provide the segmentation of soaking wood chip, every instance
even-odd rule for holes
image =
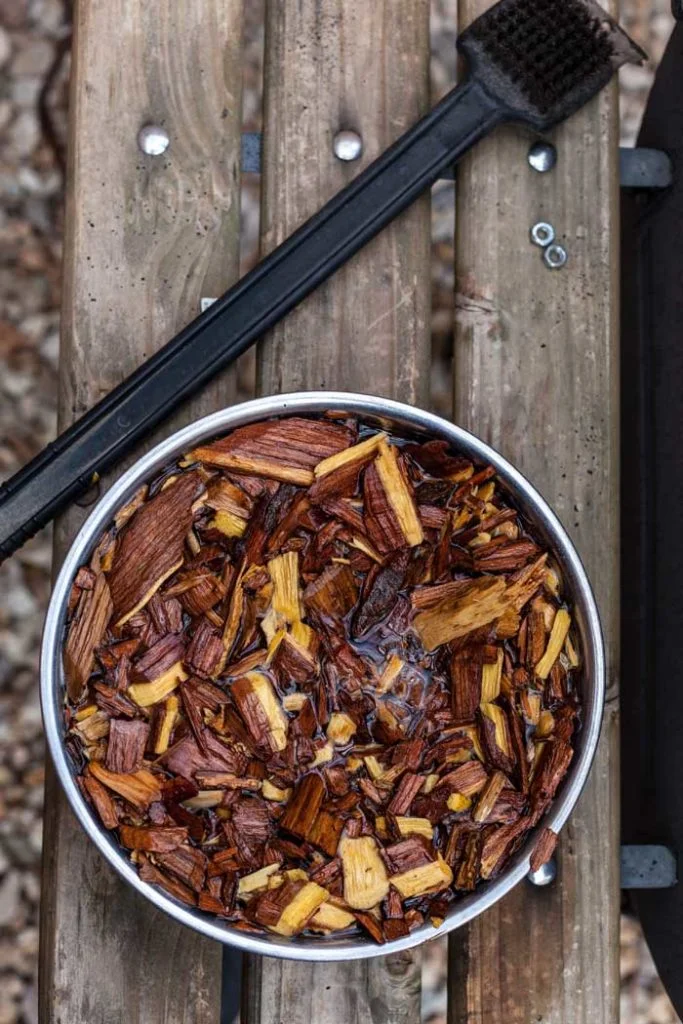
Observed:
[[[548,808],[571,762],[580,709],[575,683],[582,657],[554,560],[502,490],[492,467],[476,465],[440,441],[411,442],[343,416],[275,419],[245,427],[185,454],[123,508],[73,583],[64,647],[67,743],[82,793],[106,829],[114,831],[144,879],[179,900],[246,930],[312,936],[362,929],[380,943],[397,939],[429,920],[439,926],[458,897],[495,877]],[[546,829],[535,848],[535,864],[550,856],[556,837]]]

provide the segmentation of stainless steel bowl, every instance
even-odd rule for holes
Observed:
[[[592,591],[578,555],[558,519],[530,483],[501,456],[471,434],[438,417],[403,404],[376,397],[336,392],[309,392],[258,399],[213,414],[176,433],[145,456],[113,485],[96,507],[77,536],[57,578],[47,615],[41,657],[41,698],[48,745],[62,785],[80,823],[106,859],[125,880],[149,900],[177,920],[210,937],[252,953],[311,961],[351,960],[387,954],[409,948],[456,929],[490,907],[526,877],[535,840],[533,833],[496,879],[455,903],[443,924],[436,930],[429,922],[405,937],[380,947],[361,934],[343,938],[326,937],[285,939],[274,935],[259,936],[241,932],[198,910],[193,910],[141,880],[127,856],[101,824],[82,797],[65,749],[63,712],[65,691],[62,652],[68,597],[77,568],[88,560],[98,540],[118,509],[129,500],[141,484],[182,453],[215,436],[266,417],[345,410],[385,429],[445,440],[475,460],[492,464],[516,503],[554,553],[564,576],[567,600],[571,603],[582,646],[582,727],[576,739],[576,754],[553,805],[541,824],[559,832],[576,803],[589,772],[598,741],[604,701],[605,677],[604,654],[598,613]]]

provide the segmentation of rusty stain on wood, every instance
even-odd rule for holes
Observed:
[[[301,0],[296,5],[270,0],[267,11],[262,246],[267,251],[273,248],[425,112],[428,102],[428,3],[424,0],[398,0],[392,5],[356,0]],[[429,386],[430,252],[429,203],[420,201],[269,334],[259,350],[259,390],[264,393],[313,388],[337,388],[383,394],[426,406]],[[417,1024],[420,1018],[420,954],[410,953],[364,962],[313,965],[248,957],[245,972],[242,1016],[246,1024],[333,1024]],[[346,165],[335,158],[332,147],[336,131],[351,127],[363,136],[363,159]]]
[[[559,842],[559,884],[540,891],[524,884],[468,928],[453,934],[450,945],[449,1024],[486,1020],[487,1024],[614,1024],[618,1019],[618,924],[619,902],[618,841],[618,428],[617,265],[618,261],[617,90],[612,86],[553,134],[559,160],[555,171],[541,175],[527,166],[529,137],[513,129],[502,129],[478,146],[459,168],[456,255],[457,283],[455,373],[456,420],[502,451],[526,474],[552,504],[575,541],[595,587],[607,641],[609,698],[598,755],[588,785]],[[551,222],[570,259],[563,271],[549,271],[529,239],[530,226],[540,220]],[[461,26],[490,6],[490,0],[460,0]]]
[[[60,428],[64,428],[198,313],[200,296],[220,294],[238,274],[242,0],[166,0],[153,4],[83,0],[77,5],[71,100],[71,138],[67,193],[67,226],[60,384]],[[155,1024],[216,1024],[220,1016],[221,947],[173,922],[118,879],[77,825],[50,770],[46,794],[40,965],[40,1019],[43,1024],[101,1024],[115,1020]],[[147,447],[191,419],[230,402],[234,396],[233,375],[228,372],[146,442]],[[146,157],[137,146],[137,131],[146,122],[161,123],[170,134],[171,144],[164,156]],[[55,550],[58,562],[88,510],[74,508],[57,523]]]

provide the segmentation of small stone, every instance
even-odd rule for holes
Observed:
[[[56,370],[59,363],[60,339],[59,332],[55,331],[48,334],[44,340],[40,345],[40,350],[42,355],[49,364]]]
[[[11,103],[8,99],[2,99],[0,102],[0,131],[4,131],[10,122],[13,115],[13,107]]]
[[[54,59],[54,47],[50,41],[38,38],[33,39],[16,54],[12,63],[11,72],[17,76],[44,76],[49,69]]]
[[[40,898],[40,881],[36,873],[32,872],[26,872],[23,877],[22,886],[23,892],[26,899],[29,903],[37,906]]]
[[[37,197],[44,198],[56,195],[60,190],[62,183],[62,177],[58,171],[54,170],[41,174],[32,168],[24,166],[20,168],[17,176],[19,183],[24,191]]]
[[[652,15],[650,21],[650,27],[654,36],[664,40],[668,39],[671,29],[671,17],[668,11],[666,13],[662,12]]]
[[[17,29],[23,27],[26,22],[28,11],[28,0],[10,0],[10,2],[3,3],[0,9],[0,18],[5,27],[11,29]]]
[[[24,695],[28,693],[35,685],[35,671],[15,667],[15,674],[12,683],[12,687],[15,692]],[[30,636],[30,631],[28,631]]]
[[[649,1024],[674,1024],[678,1019],[668,997],[663,992],[654,996],[650,1005],[648,1020]]]
[[[24,746],[16,746],[11,753],[11,762],[12,766],[16,772],[21,772],[28,766],[30,755],[29,750]]]
[[[0,927],[8,927],[12,925],[19,915],[20,909],[21,881],[21,874],[17,871],[12,871],[8,873],[0,884]]]
[[[24,565],[43,570],[49,576],[52,564],[52,545],[43,541],[44,534],[42,533],[30,540],[16,555],[16,559]],[[48,333],[41,344],[45,344],[52,335]],[[22,330],[24,330],[24,324],[33,319],[32,317],[22,322]],[[58,315],[55,322],[55,330],[58,330]],[[39,319],[44,323],[44,317],[40,314]],[[41,335],[36,335],[38,341]]]
[[[59,33],[64,30],[65,12],[65,6],[62,0],[31,0],[31,5],[30,12],[33,22],[40,25],[43,31],[51,33]]]
[[[23,995],[24,985],[20,978],[15,976],[10,976],[3,980],[3,995],[7,996],[12,999],[16,1000]]]
[[[3,993],[0,997],[0,1024],[16,1024],[19,1020],[20,1007],[16,1003]]]
[[[18,584],[11,589],[9,594],[5,595],[4,602],[4,609],[6,613],[18,619],[21,619],[36,612],[36,605],[35,598],[25,586]]]
[[[12,737],[12,733],[9,722],[4,722],[0,719],[0,743],[9,743]]]
[[[16,175],[4,172],[0,172],[0,196],[3,196],[10,200],[19,199],[21,192]]]
[[[37,984],[31,984],[26,989],[22,1006],[22,1018],[23,1024],[39,1024],[38,999]]]
[[[620,975],[622,980],[629,979],[637,974],[640,964],[640,953],[636,944],[626,946],[622,943],[620,958]]]
[[[19,398],[27,394],[32,388],[32,381],[28,374],[7,372],[3,377],[2,384],[3,389],[8,396],[12,398]]]
[[[34,927],[30,927],[23,930],[17,938],[17,945],[23,955],[32,957],[37,955],[39,947],[39,930]]]
[[[41,785],[30,789],[24,798],[27,806],[37,811],[42,811],[44,800],[44,793],[43,786]]]
[[[42,722],[38,693],[34,692],[29,698],[29,702],[23,705],[20,710],[18,718],[18,723],[24,739],[28,739],[33,737],[40,732],[41,728]]]
[[[23,784],[28,787],[38,787],[42,789],[45,777],[45,770],[43,764],[34,764],[24,776],[23,779]],[[40,724],[40,711],[39,714],[39,720],[38,724]]]
[[[12,84],[12,98],[16,106],[22,108],[27,108],[34,107],[38,99],[43,82],[41,78],[36,76],[26,76],[28,77],[16,78]]]
[[[38,858],[27,842],[25,837],[12,832],[0,836],[0,846],[15,865],[22,867],[31,867],[36,864]],[[3,822],[3,827],[7,822]]]
[[[8,133],[11,147],[18,157],[28,157],[35,149],[40,139],[40,130],[36,114],[31,110],[21,110],[11,126]]]
[[[29,844],[31,848],[37,855],[38,857],[42,854],[43,831],[43,823],[41,819],[38,819],[29,831]]]
[[[632,64],[627,64],[620,69],[619,76],[620,82],[623,88],[628,91],[649,90],[652,84],[653,78],[653,73],[651,69],[645,66],[641,66]]]
[[[11,40],[8,32],[0,25],[0,68],[4,67],[10,57],[12,49]]]
[[[9,971],[13,971],[19,974],[26,974],[26,968],[29,964],[29,958],[24,955],[17,945],[13,936],[10,941],[5,940],[0,941],[0,972]]]

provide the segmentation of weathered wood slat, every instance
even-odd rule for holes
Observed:
[[[618,702],[617,667],[618,561],[617,136],[617,88],[610,88],[554,134],[559,156],[556,170],[543,176],[530,169],[525,159],[530,141],[517,131],[505,129],[478,147],[459,169],[456,258],[456,420],[501,450],[524,471],[552,503],[579,547],[596,591],[608,644],[609,696],[599,753],[588,785],[561,839],[558,884],[540,891],[524,884],[469,928],[452,936],[449,985],[451,1024],[485,1020],[487,1024],[614,1024],[618,1019]],[[539,220],[552,222],[570,258],[562,271],[549,271],[529,239],[530,225]],[[490,0],[460,0],[462,26],[490,5]]]
[[[239,140],[241,109],[241,0],[162,0],[152,5],[139,0],[81,0],[75,13],[76,29],[71,100],[71,127],[60,395],[60,424],[63,428],[124,377],[163,342],[198,313],[200,296],[218,294],[237,276],[239,233]],[[122,883],[77,826],[50,772],[46,796],[41,935],[40,1019],[43,1024],[110,1024],[123,1020],[148,1024],[215,1024],[219,1020],[221,947],[172,922]],[[148,441],[148,445],[190,419],[233,399],[232,375],[226,375]],[[145,157],[136,146],[137,131],[146,122],[158,122],[168,130],[172,143],[164,156]],[[59,562],[86,511],[73,508],[57,525],[55,552]]]
[[[301,0],[297,5],[270,0],[267,16],[266,45],[263,201],[263,247],[269,251],[422,114],[428,104],[428,3],[424,0],[398,0],[390,5],[357,0]],[[422,201],[325,285],[265,339],[259,353],[259,389],[264,393],[310,388],[344,388],[389,395],[424,405],[428,399],[429,363],[429,207]],[[243,1020],[251,1024],[327,1024],[359,1024],[363,1022],[415,1024],[419,1019],[419,956],[407,955],[363,963],[316,965],[248,958],[243,991]],[[339,128],[353,128],[363,135],[363,161],[345,165],[334,158],[331,141]]]

